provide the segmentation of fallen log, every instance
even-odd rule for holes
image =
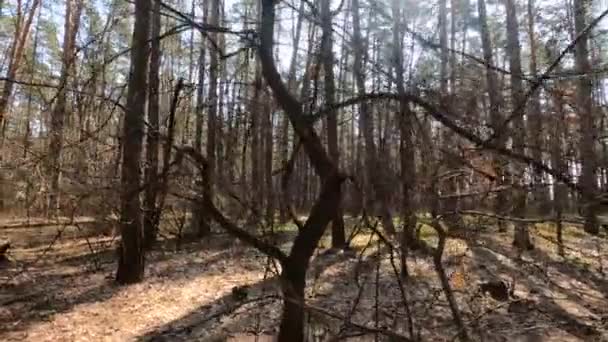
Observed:
[[[52,220],[42,219],[18,220],[0,222],[0,229],[23,228],[32,228],[50,226],[65,225],[88,224],[97,223],[95,222],[99,221],[94,218],[90,217],[81,217],[73,219],[69,218],[50,219]]]
[[[4,262],[9,260],[8,259],[7,253],[10,247],[10,241],[6,240],[0,240],[0,262]]]

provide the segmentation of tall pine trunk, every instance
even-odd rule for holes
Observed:
[[[6,76],[6,80],[0,94],[0,167],[2,166],[4,154],[2,150],[7,123],[7,116],[10,111],[10,107],[14,85],[13,81],[16,77],[20,67],[32,22],[38,8],[42,0],[34,0],[25,18],[21,14],[21,8],[17,9],[19,14],[16,19],[17,23],[10,51]],[[4,174],[0,171],[0,210],[3,210],[5,206],[5,196],[3,188],[4,186]]]
[[[487,20],[487,14],[485,0],[477,0],[483,53],[484,59],[486,66],[486,80],[488,91],[490,109],[489,107],[490,123],[494,133],[501,133],[495,144],[502,147],[505,143],[504,136],[504,132],[497,132],[500,128],[502,123],[500,111],[502,107],[498,80],[494,71],[488,67],[494,66],[493,50],[490,33]],[[498,187],[503,186],[504,182],[503,176],[504,160],[498,156],[493,156],[492,164],[496,179],[494,185]],[[504,215],[506,198],[503,190],[499,190],[494,201],[494,209],[497,214]],[[499,231],[506,231],[506,226],[503,221],[498,221]]]
[[[523,75],[521,64],[521,49],[519,39],[519,28],[515,0],[506,0],[507,24],[507,52],[510,66],[511,100],[512,108],[521,108],[524,110],[523,102],[525,101],[522,81]],[[514,213],[515,217],[521,217],[525,216],[527,193],[523,180],[525,175],[523,166],[515,165],[513,167],[516,179],[520,180],[518,184],[513,184],[512,199],[514,202]],[[513,121],[513,150],[520,155],[524,155],[525,133],[523,119],[523,114],[517,113],[517,115]],[[517,248],[524,250],[532,248],[528,227],[524,223],[518,222],[515,225],[513,245]]]
[[[333,106],[335,102],[335,98],[334,61],[332,29],[332,15],[329,1],[321,1],[322,28],[321,57],[323,65],[324,73],[325,106]],[[337,168],[339,165],[340,154],[338,144],[337,121],[338,110],[330,110],[326,116],[328,151]],[[341,197],[336,204],[336,210],[332,222],[332,248],[340,249],[345,247],[345,233]]]
[[[542,161],[543,138],[546,134],[543,130],[543,118],[540,99],[540,93],[537,91],[531,95],[528,110],[528,116],[530,119],[530,123],[528,131],[532,147],[532,155],[535,160]],[[528,0],[527,5],[528,32],[530,55],[529,66],[530,74],[533,78],[537,78],[538,70],[537,43],[535,28],[535,17],[536,13],[534,0]],[[535,187],[533,192],[535,204],[541,214],[544,212],[548,202],[548,189],[543,183],[543,172],[537,168],[533,168],[533,184]]]
[[[401,271],[403,277],[407,277],[408,273],[406,260],[409,250],[417,248],[415,234],[416,222],[416,218],[412,199],[414,195],[414,188],[416,181],[416,167],[412,119],[412,114],[409,107],[409,103],[402,98],[399,103],[399,108],[398,117],[400,136],[399,144],[402,191],[401,215],[403,222],[403,227]],[[394,20],[393,27],[393,59],[397,92],[401,95],[405,94],[403,55],[403,17],[402,8],[399,0],[392,0],[392,8]]]
[[[205,98],[205,74],[206,52],[205,35],[200,35],[203,40],[200,45],[198,64],[197,86],[196,90],[195,131],[194,147],[197,152],[202,153],[203,132],[204,120]],[[200,238],[206,236],[210,233],[210,227],[204,213],[201,204],[194,200],[191,207],[192,215],[190,226],[190,230]],[[206,1],[202,3],[203,19],[203,23],[207,23],[208,11],[208,4]],[[197,191],[202,192],[202,186],[201,175],[197,175],[194,185]]]
[[[131,51],[131,71],[128,83],[127,103],[122,136],[123,145],[121,183],[121,244],[119,250],[118,267],[115,280],[120,284],[136,283],[143,280],[144,270],[143,228],[140,197],[139,197],[141,177],[141,162],[144,131],[144,118],[147,90],[148,54],[147,41],[149,37],[151,8],[149,0],[135,0],[135,22],[133,32],[133,45]]]
[[[152,17],[151,44],[149,74],[148,117],[146,154],[146,163],[144,180],[146,184],[144,194],[144,242],[146,248],[150,248],[154,243],[157,237],[158,232],[158,228],[156,216],[161,214],[157,205],[157,198],[159,187],[158,173],[159,159],[159,145],[160,131],[159,110],[159,90],[160,82],[159,75],[161,59],[160,35],[161,23],[160,0],[154,0]]]
[[[599,234],[599,224],[596,216],[597,208],[594,197],[597,192],[597,182],[596,171],[597,163],[594,145],[597,134],[595,127],[595,117],[593,112],[591,68],[588,49],[588,35],[584,35],[586,36],[579,40],[574,50],[576,71],[581,75],[577,80],[576,102],[578,111],[577,112],[580,119],[580,132],[579,155],[582,166],[582,172],[580,180],[584,193],[582,197],[583,202],[582,204],[585,221],[584,228],[586,232],[593,234]],[[576,34],[580,34],[585,30],[586,26],[587,7],[589,7],[591,2],[584,0],[573,0],[574,14],[574,23]]]
[[[389,234],[395,234],[396,232],[389,207],[387,201],[388,193],[385,176],[380,172],[382,168],[377,161],[377,156],[376,145],[374,141],[374,120],[368,103],[364,101],[359,106],[359,112],[361,117],[363,136],[365,143],[365,156],[366,178],[372,184],[374,196],[370,199],[377,201],[380,207],[380,215],[383,227]],[[360,9],[359,0],[352,0],[353,38],[353,52],[354,58],[353,71],[359,95],[366,94],[365,79],[363,70],[364,66],[364,62],[365,48],[361,34],[360,15]],[[367,201],[366,205],[370,211],[375,203],[372,201]]]

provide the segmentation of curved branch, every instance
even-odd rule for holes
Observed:
[[[288,259],[287,255],[277,247],[262,240],[236,225],[223,215],[213,202],[212,198],[208,196],[203,196],[202,202],[205,212],[213,217],[214,220],[226,231],[240,240],[252,246],[261,252],[279,261],[281,265],[285,265]],[[190,157],[197,165],[205,177],[208,169],[208,163],[205,157],[191,146],[184,147],[173,147],[182,152],[186,155]]]
[[[282,79],[276,67],[273,55],[275,14],[274,4],[274,0],[263,0],[260,28],[260,45],[258,49],[263,74],[267,83],[272,90],[275,98],[277,102],[285,112],[299,137],[309,157],[314,168],[321,178],[328,178],[333,172],[337,172],[336,166],[332,162],[325,150],[318,135],[314,130],[313,126],[306,120],[303,114],[302,105],[289,91]]]

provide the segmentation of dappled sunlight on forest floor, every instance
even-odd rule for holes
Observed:
[[[278,268],[257,252],[231,240],[227,235],[214,235],[208,241],[184,243],[178,251],[174,241],[165,240],[147,257],[146,278],[141,284],[120,288],[113,283],[115,240],[111,237],[79,237],[77,233],[62,235],[49,247],[58,230],[54,227],[37,227],[38,238],[34,244],[19,240],[23,232],[21,228],[3,231],[15,245],[9,256],[11,261],[0,269],[0,341],[154,341],[225,340],[232,335],[275,334],[281,306],[277,276]],[[566,231],[566,258],[558,257],[548,227],[540,226],[535,231],[536,249],[526,253],[518,260],[510,245],[510,235],[485,231],[476,235],[475,242],[451,239],[446,247],[444,262],[466,322],[476,341],[482,333],[486,341],[598,341],[606,337],[608,280],[604,275],[606,251],[597,250],[592,238],[581,239],[572,228]],[[391,263],[389,251],[363,231],[352,242],[352,252],[331,254],[320,250],[310,267],[306,298],[311,312],[307,319],[310,340],[321,341],[338,332],[343,325],[340,318],[349,317],[357,324],[378,329],[388,329],[407,335],[406,318],[400,288]],[[450,342],[457,333],[430,258],[415,254],[409,262],[411,276],[404,284],[415,326],[425,340]],[[499,302],[480,292],[477,284],[497,276],[513,285],[515,298],[507,302]],[[372,341],[375,336],[346,328],[343,335],[356,335],[351,340]],[[287,238],[291,232],[280,232]],[[398,268],[398,256],[393,261]]]

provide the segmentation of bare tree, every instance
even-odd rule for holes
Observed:
[[[592,92],[591,65],[589,61],[588,42],[587,34],[579,41],[574,50],[576,69],[580,76],[577,83],[576,100],[577,111],[580,119],[580,149],[579,153],[582,166],[581,184],[586,193],[583,197],[583,204],[585,220],[584,228],[586,232],[593,234],[599,234],[599,224],[596,216],[597,208],[594,197],[597,192],[597,178],[596,173],[597,163],[595,151],[595,143],[597,136],[597,131],[595,127],[595,116],[593,111]],[[576,34],[583,34],[586,29],[586,21],[587,11],[591,1],[581,0],[573,0],[574,18],[574,23]]]
[[[195,123],[195,131],[194,148],[198,153],[202,153],[205,100],[205,72],[206,50],[206,44],[202,43],[200,46],[198,64],[198,73],[196,97],[196,107],[195,112],[196,116]],[[209,234],[210,228],[201,206],[198,202],[193,202],[191,210],[192,211],[191,228],[192,231],[197,233],[198,237],[203,237]],[[203,21],[206,25],[208,18],[208,4],[206,1],[202,3]],[[197,190],[202,191],[202,182],[198,179],[195,183]],[[202,36],[203,40],[205,37],[203,34]]]
[[[488,90],[489,100],[490,124],[495,133],[500,135],[495,144],[500,147],[504,146],[504,134],[500,134],[501,132],[497,132],[500,128],[502,123],[500,111],[502,107],[502,103],[499,91],[498,81],[494,70],[490,69],[494,64],[493,51],[489,28],[488,27],[485,0],[477,0],[482,44],[485,66],[486,64],[486,81]],[[493,156],[493,167],[496,180],[495,184],[500,187],[504,183],[503,176],[504,160],[499,156]],[[504,214],[505,208],[505,195],[503,191],[499,191],[494,202],[495,211],[499,214]],[[504,222],[500,221],[499,228],[502,232],[506,229]]]
[[[5,82],[0,95],[0,150],[3,146],[4,138],[7,122],[7,117],[10,110],[10,105],[15,83],[14,82],[21,64],[32,22],[36,12],[42,0],[34,0],[26,14],[19,1],[17,8],[16,24],[13,39],[9,53],[8,65]],[[3,179],[4,175],[0,172],[0,210],[4,209]],[[2,153],[0,153],[0,166],[3,161]]]
[[[543,116],[541,108],[540,95],[540,90],[531,95],[528,110],[528,116],[530,117],[529,132],[528,136],[531,140],[531,144],[532,154],[535,159],[541,161],[543,158],[542,152],[544,147],[543,139],[546,134],[543,130]],[[538,69],[537,44],[537,40],[535,28],[535,20],[536,12],[534,0],[527,0],[527,16],[529,47],[530,54],[529,65],[530,73],[532,77],[537,77]],[[539,208],[543,208],[548,200],[548,195],[547,188],[543,184],[543,173],[537,168],[533,168],[534,199]]]
[[[298,57],[298,50],[300,46],[300,41],[304,11],[305,2],[301,0],[295,27],[295,33],[293,39],[293,48],[290,60],[290,65],[287,80],[287,84],[290,91],[296,91],[296,76]],[[281,137],[280,152],[281,158],[283,165],[287,165],[289,159],[289,120],[287,116],[283,116],[281,124],[281,128],[280,139]],[[286,186],[282,193],[282,199],[280,202],[280,221],[285,222],[287,218],[289,202],[291,202],[290,187]]]
[[[282,342],[292,341],[299,342],[304,340],[304,296],[306,273],[313,253],[327,226],[335,215],[336,209],[341,197],[341,186],[344,178],[323,147],[321,140],[315,131],[311,123],[303,116],[302,105],[289,91],[283,82],[274,62],[273,53],[273,43],[275,19],[275,4],[273,0],[263,0],[262,5],[260,29],[260,43],[259,54],[264,77],[271,89],[277,102],[285,112],[301,142],[316,172],[322,180],[322,187],[319,197],[314,205],[306,222],[296,238],[289,254],[283,261],[283,268],[281,276],[283,293],[285,297],[278,340]]]
[[[383,168],[379,167],[377,160],[377,156],[376,145],[374,139],[374,123],[368,103],[364,101],[359,104],[359,111],[361,118],[363,134],[365,142],[365,156],[366,178],[373,186],[374,197],[370,197],[366,205],[370,211],[373,206],[373,199],[378,200],[380,207],[380,215],[384,229],[391,234],[395,234],[396,232],[389,207],[387,201],[387,192],[385,175],[377,175]],[[353,40],[353,53],[354,57],[353,70],[358,93],[362,95],[366,93],[365,78],[363,71],[364,65],[364,57],[366,52],[361,34],[360,13],[360,6],[358,0],[352,0]]]
[[[565,159],[564,147],[565,143],[566,125],[565,121],[564,108],[565,102],[563,98],[563,82],[556,79],[555,90],[552,94],[552,109],[553,119],[550,123],[551,134],[549,140],[551,148],[550,152],[552,165],[559,172],[565,173],[567,167]],[[553,179],[553,198],[552,205],[556,221],[556,238],[559,255],[563,256],[565,253],[563,239],[563,227],[562,220],[564,212],[565,199],[567,198],[567,190],[562,182]],[[548,43],[547,50],[550,59],[554,59],[557,53],[556,46],[552,43]],[[556,72],[562,71],[560,67],[557,67]]]
[[[417,247],[417,241],[415,236],[416,218],[412,199],[416,182],[416,168],[414,138],[412,114],[408,103],[405,99],[405,87],[403,57],[403,14],[400,0],[392,0],[392,9],[394,21],[393,26],[393,59],[397,92],[401,97],[399,104],[398,120],[399,124],[400,136],[399,144],[402,190],[401,216],[403,220],[402,263],[402,267],[401,271],[403,276],[408,276],[406,259],[409,249],[413,249]]]
[[[325,100],[326,106],[331,107],[335,104],[335,90],[334,69],[333,71],[335,57],[333,52],[332,21],[332,15],[329,1],[321,1],[321,7],[322,29],[321,55],[324,72],[324,80]],[[340,153],[338,143],[338,134],[337,130],[338,114],[338,110],[332,110],[326,115],[327,135],[329,153],[335,165],[339,166]],[[336,206],[335,216],[332,220],[332,248],[340,249],[345,247],[345,233],[342,206],[340,201]]]
[[[121,186],[121,244],[119,248],[118,267],[115,280],[120,284],[136,283],[143,280],[144,272],[143,224],[140,204],[141,162],[144,131],[144,117],[147,92],[148,54],[148,41],[150,29],[151,4],[149,0],[135,0],[135,21],[133,31],[133,46],[131,50],[131,71],[128,83],[127,108],[124,119],[123,132],[123,142]]]
[[[6,79],[0,99],[0,141],[4,136],[6,119],[10,106],[10,102],[14,87],[14,81],[20,67],[33,19],[38,8],[42,0],[34,0],[29,9],[23,9],[19,1],[17,8],[16,25],[13,39],[9,53],[8,65]]]
[[[216,158],[218,121],[217,115],[218,107],[218,81],[220,70],[219,52],[217,51],[218,37],[217,33],[209,33],[209,54],[210,58],[209,73],[209,87],[207,99],[208,105],[207,138],[206,150],[209,166],[209,182],[203,185],[206,196],[213,196],[213,183],[216,176]],[[210,4],[210,8],[209,25],[217,27],[219,24],[221,11],[220,10],[221,5],[220,0],[213,0]]]
[[[67,94],[68,79],[71,73],[74,69],[74,62],[76,58],[75,41],[79,26],[80,18],[83,5],[83,1],[79,0],[67,0],[66,5],[63,48],[62,65],[59,87],[55,105],[51,115],[49,134],[50,134],[49,149],[49,159],[47,167],[50,178],[49,196],[48,201],[48,214],[54,214],[58,207],[60,171],[61,167],[61,158],[64,136],[64,129],[65,119],[68,115]]]
[[[157,198],[159,186],[158,177],[160,129],[159,110],[160,73],[161,53],[160,39],[161,21],[161,10],[160,0],[154,0],[152,17],[150,59],[148,82],[149,89],[148,98],[148,126],[146,138],[146,162],[144,180],[145,180],[144,203],[144,243],[146,248],[150,248],[156,240],[158,230],[157,217],[161,216],[157,208]]]
[[[507,53],[509,58],[511,89],[511,100],[513,108],[517,108],[522,107],[525,100],[525,96],[522,83],[523,75],[521,64],[521,49],[519,39],[519,28],[515,0],[506,0],[507,24]],[[524,188],[524,171],[522,167],[516,165],[515,170],[516,183],[513,189],[514,214],[517,218],[525,216],[527,192]],[[523,115],[519,115],[513,121],[513,150],[520,154],[524,154],[525,134],[523,119]],[[515,231],[513,244],[518,248],[525,250],[532,248],[528,230],[524,223],[518,222],[515,225]]]

